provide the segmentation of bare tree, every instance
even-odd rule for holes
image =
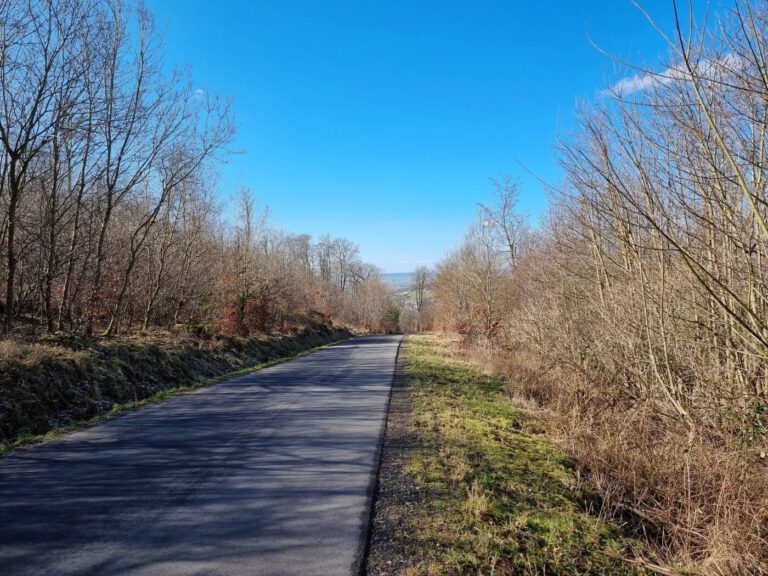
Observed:
[[[518,198],[519,194],[518,186],[508,174],[500,180],[490,180],[495,188],[497,197],[495,205],[487,206],[483,204],[479,205],[481,216],[485,222],[489,223],[497,236],[500,243],[506,252],[509,266],[514,267],[524,239],[528,229],[526,219],[517,212]]]
[[[423,316],[426,308],[428,295],[428,286],[431,275],[429,269],[425,266],[420,266],[415,269],[412,286],[417,315],[417,322],[416,331],[421,333]]]
[[[88,12],[89,5],[76,2],[49,0],[27,2],[5,2],[0,5],[0,20],[3,24],[3,37],[0,46],[0,91],[2,98],[0,113],[0,143],[3,152],[2,177],[0,181],[0,196],[6,197],[3,219],[6,251],[6,286],[4,332],[10,331],[14,312],[15,284],[18,260],[16,239],[20,205],[29,187],[40,175],[39,156],[52,140],[78,89],[77,74],[80,69],[77,60],[77,48],[81,21]]]

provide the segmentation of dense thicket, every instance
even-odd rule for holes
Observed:
[[[515,195],[505,188],[498,206],[483,211],[460,248],[440,265],[436,293],[442,324],[493,353],[486,356],[498,368],[508,370],[520,392],[552,408],[558,428],[600,493],[603,512],[618,514],[650,538],[661,561],[711,574],[762,574],[768,572],[768,469],[766,458],[768,423],[768,106],[768,22],[765,7],[739,2],[722,19],[683,33],[682,26],[667,37],[672,56],[659,73],[642,72],[615,85],[580,115],[580,128],[560,149],[566,179],[555,195],[547,222],[536,235],[522,233],[509,206]]]
[[[50,332],[61,330],[110,335],[134,327],[193,325],[203,330],[213,326],[239,334],[277,329],[295,321],[338,319],[376,329],[381,326],[389,297],[374,268],[359,261],[357,247],[347,240],[325,237],[314,243],[308,236],[289,234],[271,227],[257,211],[254,200],[244,193],[240,211],[228,220],[220,218],[215,187],[215,167],[234,132],[229,103],[195,87],[183,72],[166,73],[152,17],[143,6],[115,0],[0,0],[0,254],[2,331],[8,333],[23,323],[40,323]]]

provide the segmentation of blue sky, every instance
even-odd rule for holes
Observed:
[[[555,183],[559,176],[553,146],[559,136],[567,135],[577,103],[592,100],[622,72],[590,44],[590,39],[610,53],[634,62],[656,63],[666,52],[662,42],[629,0],[565,0],[559,1],[469,0],[315,0],[147,0],[165,36],[167,62],[190,67],[197,88],[233,96],[239,135],[232,147],[243,152],[232,156],[221,170],[221,198],[233,197],[240,185],[248,186],[270,210],[277,224],[292,231],[347,237],[360,245],[362,257],[390,272],[407,271],[422,263],[434,264],[457,242],[474,213],[477,202],[488,201],[494,193],[487,179],[510,173],[521,182],[521,209],[536,218],[546,210],[546,192],[536,177]],[[671,1],[647,0],[641,4],[669,29],[671,22]]]

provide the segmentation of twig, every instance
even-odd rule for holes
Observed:
[[[626,563],[647,569],[663,576],[681,576],[679,572],[669,568],[654,564],[639,556],[634,559],[620,558]]]

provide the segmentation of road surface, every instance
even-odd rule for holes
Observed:
[[[382,431],[400,336],[381,336],[356,339],[144,409],[70,435],[59,440],[0,458],[0,571],[4,576],[92,574],[117,575],[340,575],[356,573],[360,559]]]

